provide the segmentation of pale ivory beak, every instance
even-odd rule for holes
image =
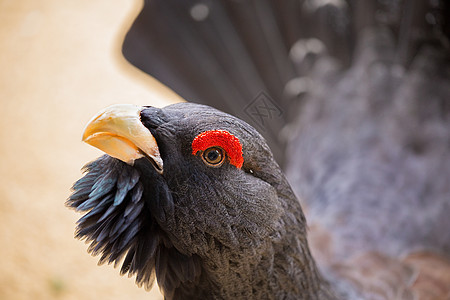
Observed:
[[[158,172],[163,173],[163,162],[160,155],[158,146],[155,139],[149,130],[142,123],[140,119],[140,113],[143,108],[139,106],[127,104],[119,104],[108,107],[101,111],[89,121],[84,131],[82,139],[85,142],[103,151],[113,157],[121,160],[133,166],[135,160],[144,157],[149,158]]]

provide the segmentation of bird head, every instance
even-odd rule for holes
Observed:
[[[244,277],[254,278],[273,269],[277,248],[282,248],[287,226],[294,227],[296,238],[306,243],[305,222],[301,209],[263,137],[244,121],[207,106],[189,103],[179,103],[162,108],[116,105],[103,110],[88,123],[82,140],[108,153],[84,167],[85,175],[73,185],[73,193],[67,201],[67,205],[86,214],[78,221],[76,236],[90,243],[89,253],[101,256],[100,263],[122,263],[121,274],[136,275],[136,284],[150,288],[156,275],[159,284],[167,298],[205,293],[212,289],[223,290],[251,284]],[[267,269],[259,270],[260,265]]]

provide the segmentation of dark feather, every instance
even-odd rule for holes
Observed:
[[[155,264],[151,262],[155,254],[138,252],[132,249],[141,249],[138,245],[138,236],[143,235],[151,241],[155,241],[154,248],[158,245],[157,231],[143,215],[148,211],[142,198],[143,189],[139,179],[139,174],[136,170],[128,165],[108,156],[104,156],[84,167],[85,176],[75,183],[73,187],[74,192],[67,201],[67,205],[76,209],[88,212],[77,221],[76,237],[85,240],[90,243],[88,250],[92,255],[101,255],[99,264],[107,262],[117,265],[122,257],[128,252],[121,271],[122,275],[128,272],[139,275],[140,281],[143,277],[150,280],[153,267],[147,268]],[[130,269],[130,265],[135,266]]]
[[[144,201],[144,189],[139,172],[143,168],[135,168],[108,156],[104,156],[84,167],[86,174],[72,186],[74,191],[67,201],[67,206],[87,213],[77,221],[76,237],[89,243],[88,252],[95,256],[100,255],[99,264],[109,263],[118,266],[123,258],[120,274],[136,275],[136,282],[138,286],[142,286],[148,290],[152,287],[155,277],[155,272],[160,276],[167,293],[173,293],[174,287],[180,286],[181,282],[193,282],[198,278],[201,272],[197,258],[192,258],[183,255],[175,250],[169,251],[174,258],[168,256],[166,246],[173,247],[166,237],[161,241],[161,231],[152,218],[164,221],[167,215],[173,215],[173,201],[165,183],[161,188],[154,184],[155,189],[150,189],[145,192],[146,196],[156,201]],[[146,178],[152,177],[147,168],[142,174]],[[186,270],[180,271],[182,267]]]

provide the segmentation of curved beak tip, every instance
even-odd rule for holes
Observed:
[[[82,140],[83,141],[103,151],[109,155],[132,165],[137,158],[148,157],[152,162],[158,172],[162,174],[163,166],[163,162],[160,155],[158,146],[155,139],[151,133],[142,123],[140,119],[140,113],[143,108],[139,106],[127,104],[111,105],[104,109],[94,116],[87,124],[83,133]]]

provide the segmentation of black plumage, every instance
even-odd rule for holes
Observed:
[[[73,187],[74,192],[68,200],[66,205],[86,213],[77,223],[76,237],[86,241],[89,245],[88,251],[93,255],[100,255],[99,265],[105,263],[118,265],[122,261],[121,274],[136,275],[136,283],[148,289],[152,287],[156,274],[162,287],[171,292],[179,285],[179,281],[197,282],[200,274],[200,268],[198,257],[194,255],[187,257],[175,250],[162,231],[156,220],[164,222],[167,214],[171,214],[172,200],[165,184],[161,184],[155,176],[156,171],[146,162],[144,168],[139,168],[140,161],[134,167],[106,155],[84,166],[85,176],[76,182]]]

